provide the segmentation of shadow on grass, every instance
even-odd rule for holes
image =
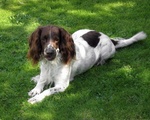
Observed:
[[[2,106],[0,110],[7,112],[2,112],[0,119],[22,119],[57,119],[61,120],[66,119],[109,119],[113,118],[124,119],[146,119],[150,118],[149,113],[150,107],[146,105],[150,104],[148,100],[150,95],[149,86],[150,86],[149,79],[149,75],[150,69],[146,67],[150,65],[149,61],[150,56],[148,55],[149,51],[149,45],[146,43],[140,43],[126,49],[124,51],[120,50],[114,59],[113,59],[103,66],[94,68],[87,72],[75,78],[76,80],[72,82],[68,89],[64,92],[47,98],[42,103],[35,105],[31,105],[27,104],[27,92],[34,86],[29,82],[29,78],[39,73],[37,69],[33,69],[26,59],[26,54],[28,46],[27,43],[27,38],[32,31],[40,25],[55,24],[63,27],[72,33],[73,32],[81,28],[88,28],[102,31],[111,36],[115,36],[113,35],[124,37],[129,36],[138,31],[143,30],[150,34],[149,28],[150,16],[148,11],[150,2],[146,0],[141,3],[140,0],[129,0],[125,1],[117,0],[107,0],[103,1],[95,0],[88,0],[86,3],[79,0],[65,1],[44,1],[40,0],[36,1],[16,1],[2,0],[1,9],[12,12],[12,14],[9,18],[9,28],[4,25],[0,25],[1,32],[0,35],[0,53],[1,51],[0,63],[1,95],[2,99],[0,101]],[[5,113],[10,114],[10,116],[6,116]]]

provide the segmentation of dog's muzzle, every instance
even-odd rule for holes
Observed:
[[[44,49],[44,55],[47,60],[51,61],[55,59],[56,57],[57,51],[56,53],[57,48],[56,50],[53,46],[49,45]]]

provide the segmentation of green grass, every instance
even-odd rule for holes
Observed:
[[[149,36],[150,32],[150,11],[149,13],[150,0],[100,0],[88,0],[86,1],[76,0],[11,0],[1,0],[0,3],[0,120],[99,120],[103,119],[119,120],[129,119],[133,120],[142,119],[150,119],[150,88],[150,42],[149,37],[144,41],[136,43],[126,48],[119,50],[116,55],[103,66],[97,66],[82,75],[76,77],[65,92],[48,97],[42,102],[31,106],[27,101],[28,97],[27,92],[33,88],[34,84],[29,79],[39,73],[39,69],[36,67],[32,67],[30,62],[26,59],[26,55],[28,48],[27,40],[32,31],[41,25],[45,25],[52,24],[64,27],[67,30],[71,33],[82,28],[88,28],[103,32],[112,37],[129,37],[139,31],[144,30]]]

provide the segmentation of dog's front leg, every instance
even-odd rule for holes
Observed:
[[[67,89],[67,84],[66,86],[59,86],[47,89],[42,92],[42,93],[35,96],[29,99],[28,102],[32,104],[39,102],[41,102],[46,96],[50,96],[50,95],[54,94],[65,91],[66,87]]]
[[[48,71],[45,66],[41,66],[41,70],[40,75],[36,76],[35,78],[37,79],[37,83],[35,87],[33,87],[35,88],[31,90],[28,94],[28,95],[32,97],[36,95],[41,93],[42,92],[44,87],[47,82],[48,77],[51,77],[47,75],[49,75],[48,72]]]
[[[70,74],[71,73],[70,68],[69,66],[65,66],[65,68],[64,66],[62,70],[61,70],[59,75],[56,75],[55,80],[56,78],[55,82],[55,86],[52,88],[47,89],[42,92],[42,93],[35,96],[29,99],[28,102],[32,104],[39,102],[40,102],[47,96],[49,96],[53,94],[65,91],[65,89],[69,86],[69,82]]]
[[[42,92],[44,87],[46,83],[46,78],[43,78],[41,76],[35,87],[33,87],[35,88],[31,90],[28,94],[28,95],[32,97],[36,95],[41,93]]]

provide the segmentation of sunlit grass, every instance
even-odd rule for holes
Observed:
[[[115,2],[106,4],[106,5],[97,4],[96,3],[94,7],[98,9],[99,8],[100,8],[105,11],[109,12],[113,10],[114,9],[118,8],[121,9],[121,7],[125,7],[129,8],[134,7],[136,3],[131,1],[124,2],[120,1],[121,2]]]
[[[66,12],[74,15],[83,16],[96,16],[96,13],[94,13],[84,10],[70,10],[72,11],[68,11]]]

